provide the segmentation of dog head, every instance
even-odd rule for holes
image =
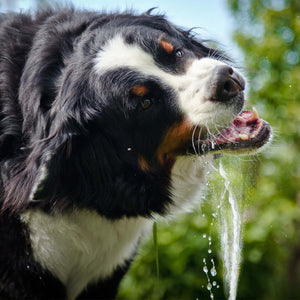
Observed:
[[[205,45],[186,32],[169,23],[164,17],[144,14],[140,16],[126,15],[100,16],[81,24],[67,23],[63,30],[70,33],[64,46],[57,49],[51,41],[50,30],[44,29],[42,42],[34,45],[25,67],[20,89],[20,100],[24,117],[23,131],[27,136],[29,152],[22,170],[15,178],[9,190],[10,199],[21,186],[27,186],[19,202],[51,208],[74,206],[95,208],[101,214],[110,217],[149,215],[153,212],[164,213],[169,200],[170,173],[177,158],[182,156],[203,155],[220,152],[245,153],[256,151],[270,139],[270,126],[259,118],[257,112],[243,111],[245,82],[241,74],[226,62],[222,53]],[[54,60],[45,66],[45,55],[39,53],[48,53],[47,59],[60,55],[59,63]],[[50,84],[40,78],[46,74]]]

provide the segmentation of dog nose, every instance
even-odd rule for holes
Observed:
[[[221,102],[226,102],[238,95],[239,92],[245,90],[245,82],[242,76],[231,67],[226,65],[222,65],[214,68],[213,72],[212,85],[215,88],[213,100]]]

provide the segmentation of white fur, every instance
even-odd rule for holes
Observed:
[[[46,268],[60,280],[66,287],[69,300],[74,299],[90,283],[110,275],[117,266],[122,266],[123,263],[133,255],[137,248],[138,241],[146,229],[151,225],[152,221],[142,218],[126,218],[116,221],[111,221],[105,218],[101,217],[94,211],[83,210],[62,215],[51,216],[39,210],[31,210],[22,214],[21,219],[29,226],[31,243],[35,258],[42,266]]]
[[[160,79],[161,81],[174,89],[179,97],[179,106],[183,112],[190,120],[194,125],[207,126],[211,132],[215,131],[217,126],[223,127],[229,125],[235,117],[230,108],[225,109],[224,104],[210,101],[209,83],[212,72],[215,67],[221,65],[225,65],[224,63],[214,59],[209,58],[195,59],[191,62],[185,74],[172,74],[160,68],[155,62],[152,56],[136,44],[127,44],[120,35],[117,35],[106,44],[96,56],[94,71],[99,74],[122,67],[127,67],[145,75],[154,76]]]
[[[201,194],[205,191],[204,187],[207,182],[206,177],[212,163],[212,156],[196,157],[198,156],[183,156],[177,158],[175,163],[172,169],[171,176],[171,197],[173,201],[174,206],[171,210],[170,213],[178,212],[184,210],[182,209],[188,210],[193,207],[196,200],[200,204]]]
[[[45,161],[44,162],[41,166],[38,172],[37,179],[33,186],[33,187],[29,196],[29,201],[40,201],[35,199],[34,200],[34,196],[37,190],[39,185],[48,175],[48,169],[46,165],[47,165],[47,162],[51,160],[52,156],[50,153],[46,153],[45,157]]]

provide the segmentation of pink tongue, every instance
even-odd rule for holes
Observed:
[[[254,136],[252,135],[258,133],[259,126],[263,121],[259,119],[256,110],[252,111],[243,111],[227,128],[223,129],[218,137],[214,141],[214,143],[219,144],[227,143],[236,142],[243,140],[248,140]]]

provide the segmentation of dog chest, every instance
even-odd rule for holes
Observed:
[[[114,221],[103,218],[93,211],[84,210],[56,215],[55,216],[47,214],[39,210],[30,210],[22,214],[21,218],[23,222],[27,224],[30,234],[30,240],[34,257],[45,269],[47,269],[63,283],[66,287],[69,299],[74,299],[88,284],[110,276],[117,266],[122,266],[126,260],[132,257],[136,250],[139,239],[145,230],[151,225],[151,221],[141,218],[126,218]]]

